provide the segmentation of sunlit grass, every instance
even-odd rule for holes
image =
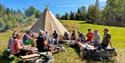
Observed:
[[[2,53],[6,47],[7,48],[8,41],[12,33],[12,31],[8,31],[4,33],[0,33],[0,53],[1,55],[1,51]]]
[[[54,54],[55,62],[56,63],[83,63],[81,59],[80,59],[78,55],[73,48],[66,48],[66,52],[59,53],[55,55]]]

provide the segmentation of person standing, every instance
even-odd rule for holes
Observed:
[[[110,43],[111,47],[114,47],[112,45],[111,38],[111,34],[109,34],[109,31],[106,27],[104,30],[104,34],[102,42],[99,46],[96,47],[99,49],[106,49]]]
[[[96,46],[100,44],[100,39],[101,37],[99,33],[98,34],[98,30],[94,30],[94,35],[93,40],[94,46]]]

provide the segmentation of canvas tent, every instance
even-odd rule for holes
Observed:
[[[32,27],[30,30],[32,32],[38,33],[39,31],[40,30],[47,31],[49,36],[51,36],[55,29],[59,35],[60,36],[64,35],[64,31],[65,32],[69,33],[67,30],[60,22],[53,14],[47,7],[36,22]]]

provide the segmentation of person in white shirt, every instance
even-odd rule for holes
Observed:
[[[94,46],[96,46],[100,44],[100,38],[101,38],[100,34],[99,34],[97,29],[95,30],[94,31],[94,35],[93,40]]]

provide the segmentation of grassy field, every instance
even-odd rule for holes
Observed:
[[[109,28],[110,30],[110,32],[112,36],[112,42],[114,47],[116,48],[118,55],[117,59],[118,59],[116,63],[123,63],[125,62],[124,57],[125,59],[125,48],[124,50],[125,46],[125,28],[121,27],[106,26],[98,25],[88,24],[83,21],[66,20],[65,20],[60,21],[63,23],[66,28],[70,31],[74,30],[83,32],[85,34],[87,33],[87,29],[91,28],[92,30],[97,29],[98,29],[100,34],[101,34],[101,37],[103,37],[103,29],[105,28]],[[55,59],[55,63],[89,63],[91,62],[82,61],[77,54],[74,49],[70,48],[67,48],[67,51],[63,53],[61,53],[54,55]],[[7,44],[8,40],[12,33],[12,31],[8,31],[4,33],[0,33],[0,54],[1,56],[3,51],[6,47],[7,49]],[[21,30],[25,28],[27,26],[21,26],[19,27],[15,30],[19,29]],[[1,61],[3,60],[0,60],[0,62],[1,63],[4,63],[2,62]]]

